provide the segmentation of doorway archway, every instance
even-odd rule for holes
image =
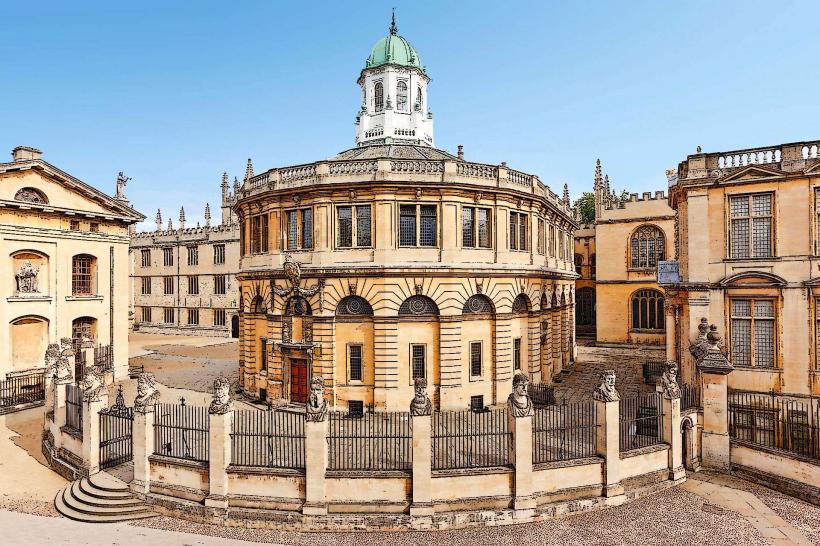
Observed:
[[[231,338],[239,338],[239,315],[233,315],[231,319]]]

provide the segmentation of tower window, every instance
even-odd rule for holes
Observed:
[[[374,108],[376,112],[381,112],[384,106],[383,101],[383,86],[381,82],[376,82],[374,86]]]
[[[396,94],[397,98],[397,107],[398,111],[402,112],[406,112],[408,109],[407,84],[403,81],[400,81],[397,85],[397,90]]]

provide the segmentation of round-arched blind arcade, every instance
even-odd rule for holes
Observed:
[[[439,309],[433,300],[428,297],[421,295],[415,295],[406,299],[401,305],[398,312],[399,315],[408,316],[439,316]]]
[[[485,295],[479,293],[468,298],[463,307],[463,314],[490,314],[494,313],[494,306],[490,299]]]
[[[632,294],[631,301],[631,321],[632,329],[645,330],[663,330],[665,326],[664,323],[664,297],[662,293],[653,289],[641,289]]]
[[[654,225],[643,225],[634,231],[630,239],[630,259],[629,264],[630,268],[643,268],[647,269],[656,267],[658,262],[664,259],[665,247],[665,239],[662,231]]]
[[[530,301],[528,296],[522,293],[517,296],[514,300],[512,304],[512,313],[525,313],[529,312],[530,308]]]
[[[336,315],[343,316],[361,316],[365,315],[372,316],[373,312],[372,306],[363,298],[359,296],[352,295],[342,298],[338,304],[336,310]]]

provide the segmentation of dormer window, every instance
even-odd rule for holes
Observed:
[[[376,112],[382,112],[384,107],[383,86],[381,82],[376,82],[374,86],[374,108]]]
[[[400,81],[397,85],[396,99],[398,112],[408,112],[408,106],[407,85],[404,81]]]

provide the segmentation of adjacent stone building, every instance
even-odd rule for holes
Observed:
[[[579,329],[589,330],[590,323],[594,324],[595,337],[597,345],[665,345],[664,295],[657,282],[657,263],[670,258],[674,244],[674,214],[667,202],[665,193],[661,191],[617,197],[611,189],[608,176],[603,176],[600,161],[596,164],[594,184],[595,204],[595,223],[575,232],[575,264],[582,277],[576,283],[576,319]]]
[[[677,216],[677,244],[674,252],[680,268],[680,280],[664,286],[671,304],[666,333],[677,341],[668,347],[668,358],[681,359],[684,381],[695,375],[695,357],[687,350],[698,334],[698,326],[703,319],[727,332],[724,347],[735,370],[729,377],[730,388],[791,394],[820,394],[820,355],[818,322],[820,315],[820,160],[817,142],[799,142],[752,149],[690,155],[669,173],[670,203]]]
[[[161,212],[157,210],[155,231],[135,233],[131,238],[130,251],[132,272],[133,328],[140,331],[156,333],[239,337],[238,290],[235,277],[239,266],[239,228],[232,209],[239,184],[235,179],[233,193],[229,188],[227,172],[222,177],[221,222],[212,226],[210,206],[205,204],[205,226],[186,227],[185,210],[180,209],[176,230],[170,217],[164,228]]]
[[[43,366],[46,346],[63,338],[90,339],[93,343],[113,346],[115,378],[128,371],[128,319],[129,299],[127,292],[129,280],[128,245],[129,227],[145,218],[130,206],[122,191],[127,179],[121,175],[117,185],[117,195],[113,198],[43,160],[40,150],[21,146],[13,150],[11,163],[0,163],[0,254],[3,258],[0,288],[3,295],[0,304],[0,350],[4,351],[0,363],[0,377]]]
[[[426,378],[435,407],[462,408],[504,403],[516,369],[525,371],[534,382],[547,382],[574,358],[572,232],[577,226],[571,218],[567,190],[559,197],[534,176],[507,167],[466,161],[461,146],[456,155],[433,147],[432,115],[427,94],[429,78],[417,52],[392,24],[388,35],[375,44],[358,79],[363,97],[356,116],[356,146],[320,162],[270,169],[256,176],[250,163],[234,209],[241,220],[240,384],[250,397],[305,402],[312,377],[323,377],[326,396],[334,406],[356,411],[371,405],[380,409],[405,410],[413,396],[414,379]]]

